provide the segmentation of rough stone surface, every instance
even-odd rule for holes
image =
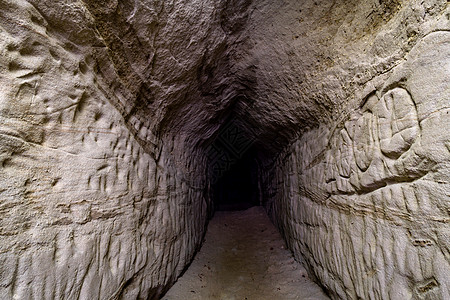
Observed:
[[[95,1],[91,0],[0,0],[0,299],[155,299],[174,282],[200,245],[211,210],[207,147],[230,116],[237,118],[259,150],[260,184],[268,213],[280,229],[292,252],[336,299],[450,299],[449,184],[450,146],[449,137],[450,61],[449,6],[447,0],[329,1],[176,0],[172,1],[126,0]]]
[[[350,64],[340,63],[319,73],[323,81],[322,91],[342,105],[330,120],[303,134],[279,155],[272,169],[268,168],[264,180],[269,189],[266,193],[268,211],[285,237],[290,248],[336,299],[448,299],[450,295],[449,277],[450,273],[449,207],[450,119],[449,115],[450,83],[450,35],[448,31],[448,6],[430,1],[423,6],[411,1],[403,4],[397,13],[383,26],[349,46],[355,47],[362,43],[368,45],[359,52],[368,58],[360,57]],[[336,73],[352,76],[352,80],[336,80]],[[311,98],[318,92],[299,89]],[[405,20],[410,20],[419,11],[418,19],[409,24]],[[339,83],[332,93],[329,85]],[[339,99],[347,88],[349,96]],[[433,17],[432,9],[425,7],[434,7],[438,13]],[[414,36],[409,37],[411,28],[414,28]],[[343,44],[336,52],[346,48]]]
[[[159,127],[171,103],[163,101],[184,86],[181,69],[187,73],[200,64],[202,49],[220,42],[202,41],[211,29],[199,25],[191,42],[200,43],[198,61],[180,62],[169,53],[168,46],[152,61],[144,51],[154,52],[150,42],[161,43],[181,38],[168,38],[166,33],[186,34],[173,29],[169,19],[181,14],[193,22],[202,18],[207,26],[215,7],[206,6],[202,12],[198,6],[204,6],[199,1],[186,12],[187,3],[178,7],[164,7],[164,3],[120,3],[112,1],[100,7],[79,1],[0,1],[0,70],[1,74],[0,99],[0,299],[138,299],[156,298],[181,272],[201,242],[207,216],[207,201],[202,190],[193,187],[193,181],[183,178],[203,167],[200,155],[194,164],[189,152],[174,156],[175,142],[182,151],[183,138],[164,138]],[[146,85],[159,91],[160,99],[152,105],[141,97],[151,97]],[[157,17],[161,13],[168,24],[158,37],[153,36],[159,27]],[[133,45],[139,41],[136,31],[145,37],[140,48]],[[188,46],[170,45],[176,52]],[[154,82],[147,73],[160,73]],[[149,105],[147,112],[139,110],[138,105]],[[121,14],[113,19],[109,14]],[[164,72],[172,68],[172,75]]]

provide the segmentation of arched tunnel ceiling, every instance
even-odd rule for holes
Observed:
[[[100,48],[107,47],[108,57],[113,63],[117,78],[111,79],[110,84],[117,97],[115,105],[121,110],[126,119],[135,119],[148,124],[147,128],[157,136],[164,132],[181,133],[195,144],[207,142],[230,115],[240,119],[244,127],[269,152],[276,152],[295,136],[333,118],[338,118],[357,87],[389,69],[411,48],[416,38],[414,30],[408,30],[409,34],[397,36],[395,40],[386,33],[408,26],[396,12],[402,7],[401,1],[345,1],[341,0],[271,1],[232,0],[228,1],[146,1],[116,0],[104,1],[84,0],[80,2],[31,0],[38,9],[45,7],[42,13],[55,28],[62,28],[58,22],[64,22],[64,32],[76,46],[93,45]],[[93,54],[101,70],[102,52],[96,53],[94,48]],[[104,77],[115,77],[105,72]]]

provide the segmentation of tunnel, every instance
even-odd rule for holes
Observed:
[[[258,206],[262,205],[261,200],[259,169],[260,152],[254,139],[242,127],[242,123],[231,116],[218,131],[214,138],[208,145],[206,149],[208,160],[208,177],[211,187],[211,196],[214,210],[242,210],[247,209],[253,206]]]
[[[213,199],[215,210],[241,210],[260,205],[258,174],[258,166],[254,150],[250,149],[246,153],[230,166],[213,184]]]
[[[104,0],[0,0],[0,299],[165,299],[192,273],[197,285],[171,299],[285,299],[450,299],[449,208],[450,125],[449,110],[450,88],[450,7],[447,0],[334,0],[222,0]],[[217,257],[201,264],[204,253],[212,253]],[[212,292],[206,296],[200,290],[208,289]]]

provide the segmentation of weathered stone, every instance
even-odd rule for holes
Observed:
[[[176,280],[201,244],[208,218],[212,214],[209,147],[232,116],[258,151],[259,184],[266,210],[283,235],[290,249],[335,299],[450,299],[449,189],[450,141],[449,99],[450,65],[449,5],[446,0],[376,1],[342,0],[230,1],[187,0],[182,1],[0,0],[0,299],[157,299]]]
[[[310,270],[329,290],[334,298],[389,299],[447,299],[450,295],[450,288],[447,280],[450,268],[448,257],[448,240],[441,234],[448,231],[448,195],[449,183],[446,175],[438,176],[434,174],[448,174],[449,151],[447,147],[450,129],[448,110],[450,72],[448,67],[450,50],[448,32],[437,30],[424,35],[398,65],[388,72],[386,79],[382,73],[384,83],[377,88],[370,100],[370,105],[346,111],[346,122],[344,128],[339,117],[336,123],[314,129],[312,135],[321,138],[323,142],[314,141],[306,134],[295,142],[295,148],[287,148],[269,173],[281,174],[286,180],[269,181],[279,192],[267,203],[274,219],[281,227],[289,245],[304,259]],[[287,196],[291,188],[299,184],[301,188],[300,194],[304,199]],[[291,230],[291,224],[299,224],[304,227],[303,231]],[[283,174],[291,173],[293,167],[298,178],[291,178]],[[324,255],[323,249],[330,249],[331,253]],[[291,156],[299,160],[294,165]],[[375,82],[379,79],[375,77],[371,80]]]

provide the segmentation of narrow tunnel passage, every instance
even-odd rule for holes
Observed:
[[[279,232],[270,220],[264,207],[263,196],[266,187],[262,185],[261,164],[268,163],[269,158],[260,143],[254,143],[244,130],[233,121],[229,121],[220,132],[213,144],[216,155],[210,161],[211,198],[215,210],[213,218],[209,222],[207,232],[201,248],[188,268],[175,284],[161,299],[167,300],[240,299],[329,299],[320,287],[310,279],[306,270],[293,256],[286,246]]]
[[[175,299],[265,299],[302,298],[301,289],[302,272],[284,245],[332,299],[450,299],[450,200],[450,17],[448,0],[333,0],[222,0],[185,0],[181,1],[125,0],[0,0],[0,256],[0,299],[159,299],[197,258],[179,282],[202,279]]]
[[[260,204],[260,193],[258,185],[258,169],[256,153],[256,149],[252,147],[244,153],[244,155],[231,165],[229,169],[213,183],[213,199],[216,210],[243,210]]]

